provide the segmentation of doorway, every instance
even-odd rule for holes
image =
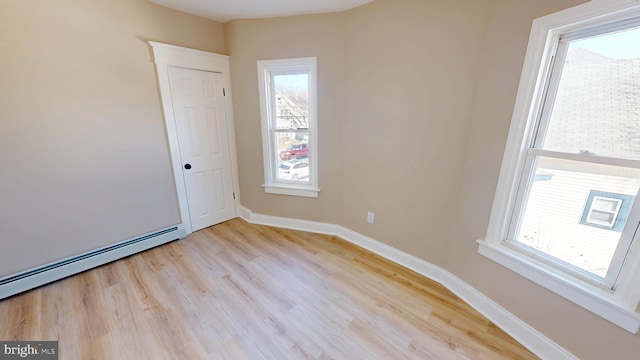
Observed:
[[[230,88],[229,61],[228,56],[153,42],[148,42],[152,47],[158,78],[172,163],[182,222],[187,234],[198,230],[236,217],[239,206],[237,163]]]

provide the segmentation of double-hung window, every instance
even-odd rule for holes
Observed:
[[[312,197],[317,197],[319,192],[318,183],[317,156],[318,151],[317,134],[316,58],[296,58],[292,59],[264,60],[258,61],[258,70],[265,179],[264,187],[267,193]]]
[[[480,242],[480,253],[635,333],[640,325],[640,315],[637,311],[640,293],[636,284],[640,277],[640,237],[637,233],[640,221],[640,201],[636,201],[640,188],[640,7],[637,1],[600,2],[596,1],[536,20],[533,28],[486,239]]]

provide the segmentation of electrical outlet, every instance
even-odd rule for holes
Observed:
[[[372,225],[374,222],[374,213],[369,211],[367,214],[367,222],[371,223]]]

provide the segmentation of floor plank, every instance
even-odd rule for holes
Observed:
[[[394,263],[336,237],[249,224],[238,218],[193,234],[188,237],[4,300],[0,302],[0,340],[59,340],[61,359],[105,359],[124,358],[147,359],[537,359],[534,355],[442,286]]]

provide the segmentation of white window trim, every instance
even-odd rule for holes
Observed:
[[[318,152],[317,129],[317,61],[315,57],[299,58],[257,61],[262,131],[265,182],[263,186],[266,193],[317,198],[320,191],[318,184]],[[293,69],[303,69],[309,72],[309,114],[308,145],[310,149],[309,160],[309,183],[305,184],[276,180],[277,165],[271,136],[270,121],[267,87],[271,71],[284,70],[291,70]]]
[[[590,224],[602,226],[609,228],[613,228],[620,212],[621,207],[623,200],[621,199],[611,198],[600,196],[594,196],[589,208],[586,220],[584,221]],[[598,200],[609,201],[614,202],[616,207],[613,211],[609,210],[604,210],[596,208],[596,204]],[[612,214],[612,219],[606,222],[602,220],[596,219],[592,219],[593,213],[598,211]]]
[[[636,243],[631,246],[626,262],[623,267],[615,290],[609,290],[559,271],[545,263],[528,256],[508,245],[505,241],[508,235],[510,214],[515,205],[520,175],[518,169],[522,169],[529,143],[534,131],[544,92],[544,85],[551,63],[553,53],[560,34],[577,29],[640,16],[640,0],[595,0],[584,4],[534,20],[527,50],[514,110],[493,205],[486,235],[484,240],[479,240],[479,253],[513,271],[625,329],[636,334],[640,329],[640,314],[637,310],[640,300],[640,288],[636,284],[640,283],[640,244]]]

